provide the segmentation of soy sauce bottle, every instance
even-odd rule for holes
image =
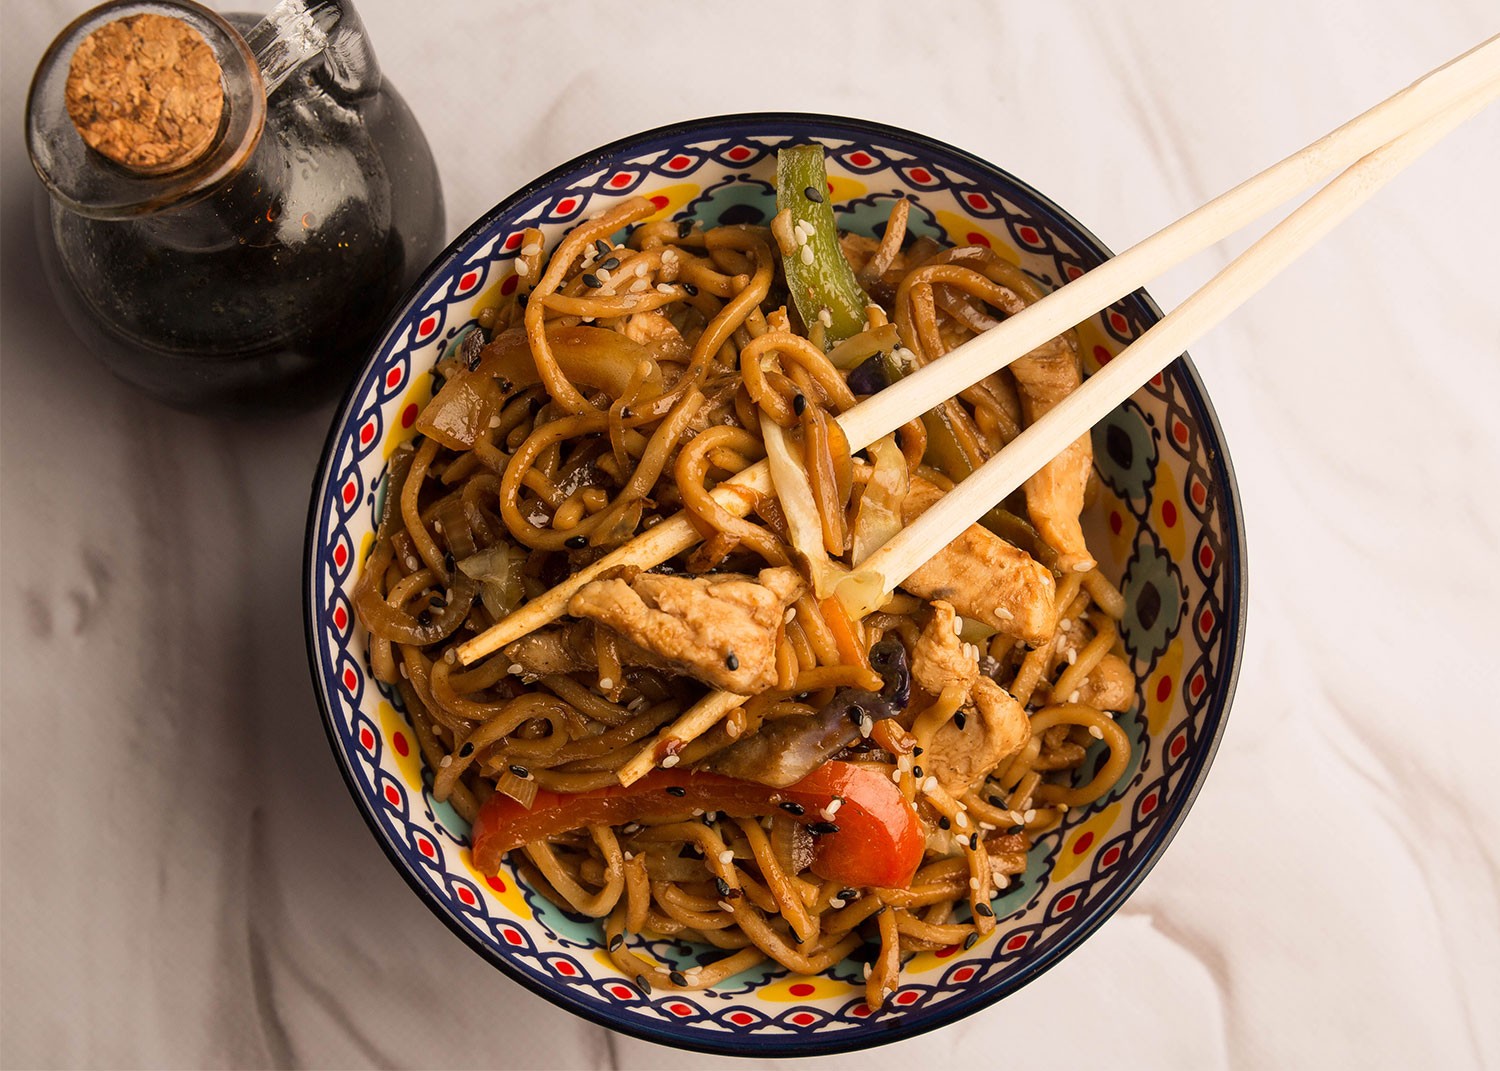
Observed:
[[[444,228],[442,193],[432,153],[409,108],[382,76],[358,18],[347,0],[284,0],[266,17],[219,15],[187,0],[126,0],[91,9],[61,33],[41,61],[28,98],[28,148],[46,192],[39,195],[38,237],[50,283],[74,331],[117,376],[173,407],[219,414],[266,414],[307,409],[344,387],[372,346],[375,333],[417,273],[439,250]]]

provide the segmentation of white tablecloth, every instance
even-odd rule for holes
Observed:
[[[1250,547],[1250,631],[1238,697],[1216,765],[1177,842],[1121,912],[1063,964],[1001,1005],[933,1035],[827,1064],[859,1068],[1112,1066],[1153,1068],[1500,1065],[1500,810],[1495,793],[1500,438],[1492,412],[1500,384],[1495,247],[1500,235],[1500,109],[1493,109],[1433,152],[1194,349],[1238,467]],[[307,493],[329,411],[286,422],[225,425],[168,411],[115,383],[69,337],[39,276],[30,225],[33,182],[21,138],[24,89],[41,50],[81,3],[35,0],[3,7],[3,595],[3,1038],[5,1066],[294,1066],[701,1067],[716,1061],[612,1035],[557,1010],[506,980],[449,934],[394,873],[349,801],[325,742],[306,671],[299,608],[299,567]],[[851,114],[920,130],[989,158],[1046,192],[1121,249],[1495,31],[1490,0],[1111,4],[888,3],[624,4],[358,0],[379,57],[425,127],[441,165],[452,234],[520,183],[594,145],[670,120],[723,112],[786,109]],[[1151,288],[1169,308],[1245,242],[1219,247]]]

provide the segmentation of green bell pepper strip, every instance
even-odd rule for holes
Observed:
[[[791,298],[805,326],[819,322],[821,310],[829,312],[824,337],[825,350],[865,329],[867,322],[865,308],[869,301],[839,245],[834,212],[827,198],[828,181],[822,145],[812,144],[780,149],[777,156],[777,211],[789,210],[794,229],[798,223],[810,224],[812,233],[801,232],[796,250],[782,259]]]

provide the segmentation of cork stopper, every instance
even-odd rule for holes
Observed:
[[[202,34],[181,19],[150,13],[141,13],[109,22],[90,33],[72,54],[65,90],[66,112],[87,145],[121,166],[142,173],[159,173],[183,168],[202,157],[213,144],[225,108],[221,66]]]

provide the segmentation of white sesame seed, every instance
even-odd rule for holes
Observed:
[[[872,964],[867,962],[863,964],[862,972],[864,978],[867,980],[870,976],[872,972]]]
[[[1059,631],[1070,631],[1072,628],[1074,623],[1072,619],[1068,618],[1064,618],[1059,621]]]
[[[676,265],[679,261],[679,257],[675,249],[668,247],[663,252],[661,258],[663,264],[669,266]]]
[[[1087,562],[1074,563],[1073,571],[1081,573],[1087,573],[1093,569],[1093,565]]]
[[[833,815],[837,814],[843,803],[843,799],[835,796],[824,810],[825,815],[831,819]]]
[[[623,860],[628,861],[633,860],[634,854],[628,850],[623,852]]]
[[[1066,653],[1066,659],[1069,665],[1075,664],[1077,660],[1077,652],[1076,648],[1069,648]]]
[[[961,616],[955,615],[953,626],[953,630],[955,635],[961,634],[963,624],[963,620]]]
[[[445,769],[451,766],[453,761],[453,756],[444,754],[439,762],[439,767]]]
[[[867,715],[861,717],[859,728],[863,737],[869,737],[873,729],[873,720]]]
[[[831,821],[834,815],[833,811],[826,807],[820,809],[820,815],[824,821]]]
[[[733,912],[733,908],[732,904],[724,900],[720,900],[718,903],[718,907],[724,912],[732,914]]]
[[[518,663],[512,663],[508,668],[508,673],[512,675],[520,675],[524,673],[524,667]]]
[[[979,821],[979,828],[984,831],[993,831],[998,828],[992,823],[985,821]]]
[[[1024,824],[1025,820],[1024,815],[1017,811],[1011,810],[1009,813],[1009,817],[1013,824],[1019,825]]]
[[[649,288],[649,282],[645,279],[637,279],[630,285],[629,292],[634,293],[638,293],[643,292]]]
[[[922,787],[924,793],[931,794],[937,790],[939,786],[936,778],[932,775],[928,775],[924,781]]]
[[[1068,695],[1068,702],[1071,704],[1078,704],[1080,697],[1080,691],[1077,688]]]
[[[676,766],[680,761],[680,757],[675,754],[666,756],[662,761],[660,765],[664,768],[670,768]]]
[[[968,828],[969,822],[965,812],[959,811],[955,813],[953,821],[958,828]]]
[[[456,650],[450,649],[444,653],[444,662],[450,665],[455,664],[456,660]]]
[[[608,284],[611,278],[611,274],[608,269],[601,268],[596,272],[594,273],[602,284]]]
[[[500,417],[497,415],[492,415],[489,420],[488,425],[490,429],[498,428],[501,423]]]
[[[895,783],[899,784],[902,776],[902,772],[899,768],[891,770],[891,780]]]
[[[997,606],[994,611],[997,618],[1003,621],[1007,621],[1012,620],[1014,616],[1012,612],[1006,608]]]
[[[726,848],[718,854],[718,860],[720,864],[726,867],[732,865],[734,858],[734,852],[730,849]]]
[[[737,739],[741,733],[741,727],[737,721],[729,721],[726,725],[726,734],[732,739]]]
[[[611,677],[601,677],[598,681],[599,688],[605,691],[613,690],[615,683]]]
[[[795,608],[789,606],[784,613],[784,623],[790,623],[795,619],[796,613]]]
[[[517,260],[515,263],[515,274],[520,277],[525,277],[529,275],[530,267],[524,260]]]
[[[1096,725],[1090,725],[1088,729],[1090,736],[1096,739],[1103,739],[1103,731]]]
[[[995,874],[994,878],[997,889],[1006,889],[1011,883],[1009,876],[1004,874]]]
[[[672,285],[665,282],[657,284],[655,288],[658,292],[669,295],[674,293],[674,289]]]
[[[705,811],[701,808],[694,808],[691,814],[695,817],[700,817],[704,815]]]
[[[807,245],[803,245],[800,254],[800,259],[804,265],[811,265],[814,261],[814,256],[812,248]]]
[[[404,679],[409,679],[409,670],[404,662],[398,666],[400,676]]]
[[[415,556],[408,556],[405,560],[405,565],[409,570],[414,571],[418,568],[420,563]]]
[[[845,901],[837,897],[832,897],[829,902],[829,906],[834,909],[839,909],[845,906]]]
[[[799,224],[809,235],[817,233],[814,223],[810,220],[802,220]]]
[[[819,310],[818,317],[819,322],[825,327],[832,327],[832,318],[831,311],[825,307]]]
[[[1028,809],[1023,816],[1026,823],[1028,824],[1034,821],[1036,817],[1036,811],[1033,809]]]
[[[980,887],[980,880],[976,877],[970,877],[969,882],[970,889],[977,891]]]
[[[541,252],[541,245],[537,243],[533,242],[523,246],[520,251],[522,256],[529,257],[534,256]]]
[[[639,262],[634,265],[633,274],[638,278],[644,278],[647,274],[647,265],[643,262]]]

